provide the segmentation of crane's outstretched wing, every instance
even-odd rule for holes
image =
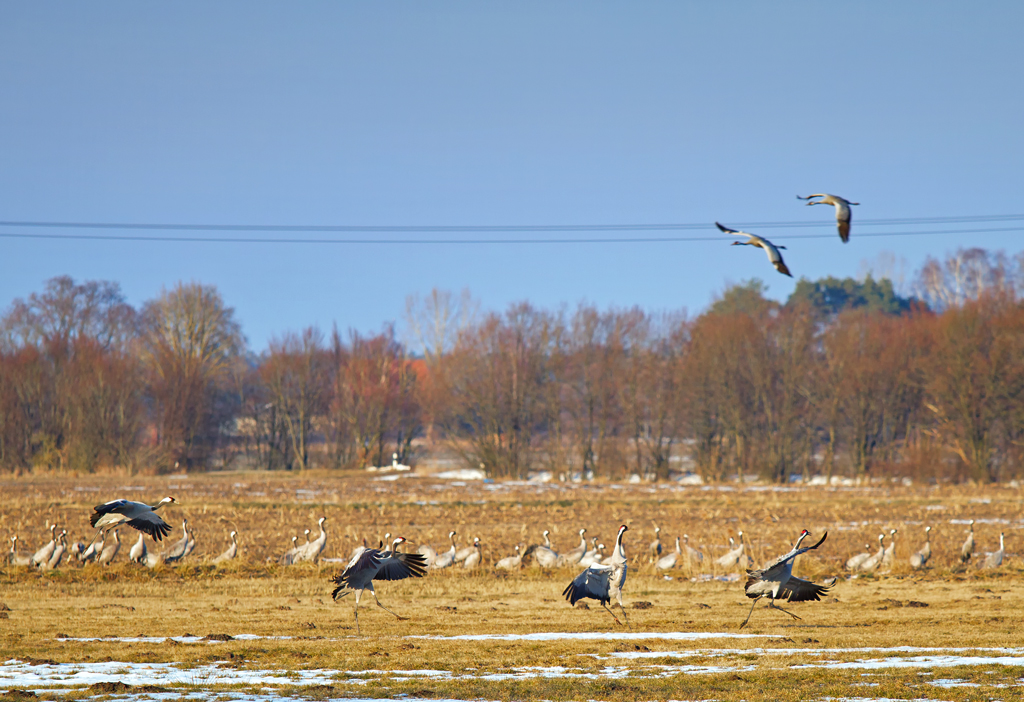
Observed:
[[[410,577],[421,577],[425,575],[427,566],[426,559],[423,555],[414,553],[406,553],[398,552],[380,560],[380,568],[374,576],[374,580],[383,580],[387,581],[404,579]]]
[[[562,593],[572,606],[579,600],[586,598],[597,599],[603,603],[610,601],[608,597],[608,583],[613,569],[611,565],[593,564],[577,576],[566,588]]]
[[[95,527],[98,520],[105,515],[114,513],[119,514],[123,514],[124,509],[131,504],[126,500],[122,499],[118,499],[94,507],[94,512],[90,518],[90,525]]]
[[[715,224],[722,232],[740,236],[752,236],[748,233],[726,227],[716,221]]]
[[[819,585],[803,579],[792,576],[779,592],[779,598],[787,600],[791,602],[808,601],[819,601],[822,595],[827,594],[829,587],[824,585]]]
[[[171,532],[172,528],[158,515],[154,512],[150,510],[142,513],[127,521],[127,525],[152,537],[156,541],[160,541]]]

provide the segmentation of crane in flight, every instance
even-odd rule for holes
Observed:
[[[828,194],[813,194],[806,197],[797,195],[797,199],[806,200],[806,205],[833,205],[835,210],[838,232],[843,243],[848,243],[850,235],[851,214],[850,205],[859,205],[860,203],[849,201],[839,196]]]
[[[781,255],[778,249],[785,249],[785,246],[777,246],[765,238],[750,233],[728,228],[715,221],[716,226],[723,232],[737,236],[743,236],[747,237],[747,241],[741,241],[733,242],[732,245],[750,245],[761,248],[765,251],[772,266],[780,273],[787,276],[792,277],[792,276]]]

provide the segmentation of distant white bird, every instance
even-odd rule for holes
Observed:
[[[581,541],[578,546],[566,553],[559,555],[557,562],[558,567],[564,567],[577,565],[586,553],[587,547],[585,538],[586,528],[579,529],[579,534]]]
[[[473,545],[474,552],[469,555],[462,563],[462,567],[465,569],[473,569],[478,566],[482,557],[480,539],[475,537]]]
[[[852,571],[858,570],[860,566],[872,556],[870,552],[870,544],[864,544],[865,552],[856,554],[848,559],[845,564],[845,569]]]
[[[667,553],[655,562],[655,570],[669,570],[673,568],[677,565],[679,559],[682,555],[682,550],[680,544],[680,538],[676,537],[674,550]]]
[[[660,539],[660,527],[655,527],[655,537],[649,546],[649,562],[655,562],[661,557],[663,548]]]
[[[857,569],[861,572],[867,572],[875,570],[881,563],[886,551],[884,544],[885,535],[883,533],[878,535],[879,546],[879,550],[870,557],[861,562]]]
[[[325,548],[327,539],[327,534],[323,524],[326,520],[326,516],[322,516],[318,521],[321,532],[318,538],[300,547],[294,558],[294,562],[306,561],[313,562],[317,561]]]
[[[613,562],[609,565],[597,564],[592,565],[579,574],[565,589],[562,593],[572,606],[581,599],[589,598],[598,600],[601,604],[613,617],[616,623],[621,623],[607,604],[613,600],[617,601],[627,625],[631,628],[622,601],[622,589],[626,581],[627,563],[622,544],[623,533],[629,528],[623,524],[619,529],[612,555]]]
[[[717,565],[724,568],[732,568],[737,566],[746,567],[747,563],[747,559],[745,556],[745,545],[743,537],[743,531],[738,531],[739,545],[734,548],[716,560]],[[729,543],[733,543],[732,538]]]
[[[930,558],[931,554],[930,532],[932,527],[930,526],[925,527],[926,541],[925,545],[917,552],[911,556],[910,561],[911,566],[916,569],[924,568]]]
[[[87,563],[94,562],[101,553],[105,544],[106,532],[99,531],[93,541],[79,554],[78,559],[83,563]]]
[[[397,580],[413,577],[423,577],[426,573],[426,559],[422,554],[414,553],[407,554],[398,552],[398,546],[406,540],[402,537],[397,537],[388,551],[378,549],[368,548],[359,551],[349,563],[344,571],[332,580],[337,586],[331,596],[336,602],[351,593],[355,593],[354,617],[359,634],[358,607],[363,590],[369,590],[380,607],[400,620],[405,619],[383,605],[376,596],[372,580]]]
[[[894,554],[896,546],[896,539],[897,529],[890,529],[890,545],[884,552],[880,566],[890,570],[894,562]]]
[[[1005,552],[1004,543],[1004,534],[1000,532],[1000,546],[999,550],[987,555],[982,567],[987,569],[1000,567],[1003,561]]]
[[[9,555],[8,556],[8,561],[11,565],[18,566],[28,566],[32,564],[32,557],[27,555],[18,554],[17,547],[18,536],[16,535],[10,538],[12,543]]]
[[[438,554],[433,561],[430,567],[434,569],[443,569],[451,566],[454,562],[454,558],[457,550],[455,536],[458,534],[454,531],[450,531],[449,536],[451,546],[449,550],[443,553]]]
[[[67,548],[66,539],[67,531],[63,529],[59,537],[55,548],[48,561],[40,565],[40,570],[52,570],[58,567]]]
[[[141,563],[145,562],[147,555],[147,548],[144,540],[145,535],[140,532],[138,540],[131,548],[129,552],[129,560],[134,563]]]
[[[454,559],[454,563],[460,563],[464,561],[475,552],[477,543],[479,542],[479,538],[475,537],[473,543],[466,547],[461,549],[457,549]]]
[[[793,602],[813,600],[818,601],[821,595],[827,592],[829,586],[816,584],[792,575],[793,563],[796,557],[810,550],[818,548],[826,539],[827,532],[812,546],[801,548],[801,543],[809,534],[808,530],[803,530],[792,550],[774,560],[762,569],[747,571],[748,579],[745,584],[744,589],[746,596],[754,600],[748,616],[740,626],[740,630],[748,623],[757,601],[763,597],[769,597],[768,608],[777,609],[796,619],[801,619],[796,615],[773,604],[777,598]]]
[[[838,232],[843,243],[849,242],[850,232],[851,214],[850,205],[860,205],[856,202],[851,202],[839,196],[827,194],[813,194],[806,197],[797,196],[798,199],[807,200],[807,205],[833,205],[835,210]],[[821,198],[816,200],[813,198]]]
[[[962,546],[960,557],[961,562],[965,564],[969,561],[973,553],[975,545],[974,527],[975,521],[973,518],[969,523],[969,534]]]
[[[214,564],[222,563],[227,561],[232,560],[236,557],[238,546],[236,536],[236,531],[231,531],[229,535],[232,543],[227,550],[213,560]]]
[[[745,232],[728,228],[717,222],[716,225],[722,232],[740,236],[746,236],[749,240],[742,242],[733,242],[733,245],[750,245],[761,248],[765,251],[771,264],[778,272],[790,277],[792,276],[781,255],[778,249],[785,249],[785,246],[777,246],[773,244],[768,240],[759,236]]]
[[[57,524],[52,524],[50,528],[51,534],[51,540],[45,545],[35,552],[31,559],[32,565],[41,566],[48,562],[53,553],[56,548],[58,541],[58,536],[56,532]]]
[[[119,499],[94,507],[94,513],[90,519],[90,524],[94,527],[100,529],[112,527],[125,522],[131,527],[149,535],[155,540],[159,541],[170,532],[171,528],[155,511],[165,504],[177,502],[174,497],[166,497],[153,506],[142,503]]]
[[[503,570],[517,570],[521,567],[522,559],[521,547],[517,544],[515,548],[516,555],[506,557],[501,559],[495,564],[495,568]]]
[[[524,558],[528,557],[532,555],[538,566],[545,569],[552,568],[557,565],[559,558],[559,554],[552,549],[549,537],[549,530],[544,530],[543,535],[546,545],[533,545],[528,548],[524,554]]]
[[[162,558],[165,563],[171,563],[179,561],[184,557],[189,542],[189,538],[187,519],[183,519],[182,527],[183,531],[183,537],[172,546],[161,554]]]

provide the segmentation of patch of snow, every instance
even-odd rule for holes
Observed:
[[[430,477],[445,480],[485,480],[486,476],[485,471],[478,469],[457,469],[434,474]]]
[[[739,639],[770,638],[783,638],[779,635],[697,632],[628,633],[606,632],[577,633],[573,632],[551,632],[549,633],[515,634],[473,634],[449,636],[433,635],[418,635],[404,637],[411,639],[482,641],[554,641],[559,640],[626,641],[649,640],[653,639],[691,641],[720,638]]]

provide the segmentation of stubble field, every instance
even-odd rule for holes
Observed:
[[[214,699],[228,700],[374,698],[609,700],[666,699],[824,700],[829,699],[1024,699],[1024,654],[1021,489],[1004,487],[773,488],[768,486],[586,485],[463,482],[411,476],[382,481],[366,474],[271,475],[250,473],[154,477],[29,477],[0,479],[0,534],[17,535],[25,553],[46,543],[54,521],[74,540],[91,540],[91,506],[118,497],[150,502],[171,494],[179,503],[160,510],[179,539],[184,516],[197,533],[197,549],[181,564],[150,569],[126,562],[136,532],[122,527],[123,548],[112,566],[63,564],[50,573],[4,565],[0,574],[0,689],[7,698]],[[483,565],[472,572],[456,567],[376,588],[383,603],[408,619],[397,620],[364,598],[357,636],[350,598],[332,603],[330,579],[364,538],[374,546],[388,532],[440,549],[450,529],[458,532],[461,547],[478,535],[484,545]],[[576,546],[580,527],[610,547],[618,525],[628,524],[624,545],[631,562],[624,600],[633,628],[617,626],[595,601],[586,609],[572,609],[560,594],[578,568],[544,572],[532,564],[512,573],[496,572],[492,564],[521,544],[538,543],[545,528],[560,552]],[[750,606],[735,572],[711,565],[740,529],[756,566],[786,551],[802,528],[830,534],[819,551],[798,558],[795,573],[815,581],[840,576],[826,601],[789,605],[800,621],[758,606],[747,629],[738,629]],[[683,532],[706,557],[698,568],[655,573],[645,554],[657,524],[666,550]],[[846,559],[892,528],[898,529],[895,563],[890,572],[848,577],[841,568]],[[279,566],[277,557],[322,516],[328,517],[325,563]],[[908,556],[923,544],[923,526],[933,525],[933,556],[926,571],[911,571]],[[965,568],[957,557],[970,518],[974,520],[979,554]],[[996,550],[1000,531],[1006,534],[1007,558],[998,570],[979,569],[984,552]],[[232,529],[239,531],[240,557],[223,567],[208,563],[226,548]]]

